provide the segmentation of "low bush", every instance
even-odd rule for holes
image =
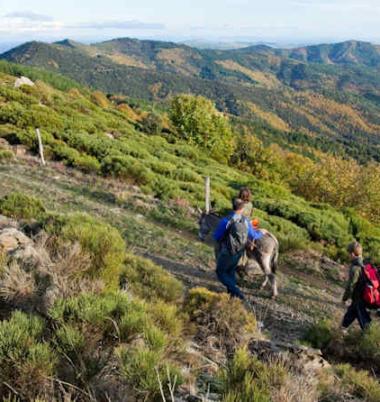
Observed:
[[[123,266],[125,251],[125,246],[124,241],[117,229],[109,225],[87,215],[81,214],[76,214],[68,218],[66,223],[62,229],[62,233],[63,239],[73,242],[78,242],[84,252],[88,254],[91,260],[90,269],[84,274],[94,278],[99,278],[103,280],[106,286],[110,289],[117,289],[119,285],[120,276]]]
[[[333,379],[328,381],[322,381],[320,385],[320,396],[319,400],[326,402],[359,400],[369,402],[378,402],[380,399],[380,383],[366,371],[361,370],[357,370],[348,364],[341,364],[332,367],[331,372]]]
[[[14,153],[12,151],[5,149],[0,148],[0,162],[4,161],[8,161],[14,159]]]
[[[127,254],[124,262],[125,266],[121,276],[121,280],[134,294],[147,300],[155,300],[160,299],[169,303],[178,303],[183,298],[183,287],[182,283],[158,266],[146,259],[129,254]]]
[[[141,130],[145,133],[153,135],[157,135],[161,133],[163,128],[163,121],[160,115],[159,115],[155,113],[147,113],[143,118],[140,123]]]
[[[151,401],[162,401],[160,385],[161,384],[164,395],[169,397],[170,393],[169,388],[174,387],[173,392],[183,382],[182,377],[178,369],[163,358],[162,352],[152,350],[145,346],[140,346],[132,349],[122,347],[117,351],[121,362],[121,370],[123,375],[138,393],[142,400]]]
[[[29,316],[23,313],[17,311],[12,314],[11,318],[0,322],[0,394],[5,396],[9,389],[5,384],[12,384],[12,387],[23,400],[32,400],[38,396],[48,393],[51,386],[51,382],[50,378],[54,373],[56,362],[56,356],[49,345],[42,342],[42,336],[44,329],[44,324],[42,320],[34,316]]]
[[[364,331],[360,338],[358,342],[358,353],[360,350],[360,355],[364,360],[368,360],[371,364],[375,366],[380,367],[380,336],[379,338],[380,330],[380,324],[377,322],[372,322],[370,326]]]
[[[288,372],[284,365],[278,362],[261,362],[254,356],[250,355],[245,348],[237,350],[233,358],[229,362],[226,368],[219,375],[222,386],[222,402],[271,402],[271,393],[274,388],[280,388],[285,382]]]
[[[141,185],[148,184],[154,180],[154,175],[150,169],[146,167],[143,163],[136,159],[130,156],[116,155],[110,155],[103,160],[101,169],[102,169],[103,174],[117,177],[125,179],[133,183]]]
[[[316,323],[310,327],[307,331],[304,336],[304,340],[313,347],[319,349],[325,349],[330,343],[334,336],[334,332],[335,330],[331,321],[327,320],[323,320]]]
[[[35,197],[31,196],[18,192],[13,192],[0,199],[0,213],[15,219],[40,219],[44,217],[46,213],[46,210],[41,200]]]
[[[218,347],[230,351],[235,350],[236,348],[245,344],[251,339],[259,336],[255,317],[245,309],[241,301],[233,298],[224,293],[221,294],[215,293],[203,288],[194,288],[189,291],[187,299],[185,301],[185,310],[189,315],[190,320],[197,324],[197,332],[196,336],[200,342],[207,342],[207,338],[212,337],[218,340]]]

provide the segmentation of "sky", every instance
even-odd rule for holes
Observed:
[[[31,40],[53,41],[68,38],[85,42],[97,41],[119,37],[131,37],[183,41],[187,40],[222,41],[265,42],[281,46],[301,44],[342,41],[351,39],[364,40],[380,43],[380,0],[179,0],[28,0],[0,0],[0,46],[4,47]]]

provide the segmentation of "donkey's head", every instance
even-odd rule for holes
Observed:
[[[198,236],[201,241],[205,241],[207,237],[211,231],[215,230],[220,218],[214,213],[213,212],[207,213],[203,211],[200,210],[200,215],[198,223],[199,223],[199,229]]]

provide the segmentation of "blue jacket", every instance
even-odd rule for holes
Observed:
[[[236,217],[237,219],[238,215],[239,214],[231,213],[230,215],[222,219],[219,224],[215,231],[213,236],[215,241],[220,242],[223,238],[227,231],[227,228],[228,222],[232,219]],[[250,221],[245,217],[247,224],[248,236],[249,241],[250,240],[256,240],[260,239],[263,235],[260,231],[254,229]]]

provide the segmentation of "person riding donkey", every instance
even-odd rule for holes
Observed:
[[[349,277],[342,300],[344,306],[348,300],[351,299],[351,303],[346,312],[343,319],[342,326],[345,330],[357,319],[362,330],[368,327],[371,322],[370,316],[366,308],[366,304],[362,298],[363,290],[365,286],[365,279],[363,273],[363,267],[364,269],[362,254],[362,247],[359,242],[356,241],[349,244],[347,248],[351,261],[351,264],[349,272]]]
[[[236,269],[242,256],[245,252],[248,243],[259,239],[263,236],[262,233],[254,229],[249,219],[243,214],[246,202],[239,198],[233,199],[233,211],[227,216],[221,220],[214,233],[214,239],[219,245],[219,251],[217,255],[216,271],[218,279],[227,288],[227,292],[232,296],[244,300],[245,298],[243,294],[237,286],[236,279]]]

